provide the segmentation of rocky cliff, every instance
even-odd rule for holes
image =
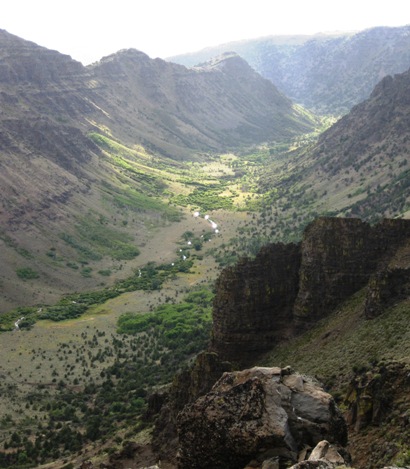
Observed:
[[[347,411],[345,416],[349,429],[350,449],[358,466],[375,468],[380,467],[380,461],[388,461],[403,452],[405,460],[406,445],[409,440],[409,431],[410,415],[409,411],[410,399],[410,368],[408,363],[397,362],[382,362],[366,370],[358,370],[348,385],[344,400],[344,404]]]
[[[213,312],[213,347],[217,350],[227,354],[227,358],[237,362],[247,354],[251,357],[256,353],[266,350],[275,342],[293,334],[292,315],[292,309],[298,292],[299,274],[301,258],[300,245],[290,244],[274,244],[263,248],[254,260],[242,259],[236,266],[225,269],[221,274],[216,283],[216,293]]]
[[[273,245],[265,247],[254,260],[244,259],[234,267],[223,271],[216,285],[216,294],[214,306],[214,321],[211,348],[220,353],[222,357],[244,364],[249,363],[259,354],[272,348],[276,343],[308,329],[332,311],[335,307],[357,291],[368,285],[368,317],[384,307],[393,296],[408,291],[408,271],[406,267],[394,268],[395,262],[401,247],[407,244],[410,234],[410,220],[385,220],[373,227],[359,219],[321,218],[307,226],[300,245]]]
[[[372,226],[357,219],[329,218],[323,218],[317,220],[306,228],[302,241],[302,258],[300,270],[299,292],[294,305],[294,321],[298,330],[307,329],[331,311],[335,307],[354,293],[367,285],[372,276],[383,270],[400,246],[406,243],[410,235],[410,220],[384,220],[376,225]]]

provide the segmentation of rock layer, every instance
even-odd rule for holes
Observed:
[[[234,361],[243,361],[244,354],[251,356],[256,353],[266,350],[274,341],[292,333],[291,317],[293,304],[298,290],[298,275],[300,263],[300,245],[293,245],[276,244],[264,247],[254,260],[243,259],[234,267],[225,269],[217,280],[216,287],[217,293],[214,304],[213,317],[214,323],[212,341],[213,347],[219,351],[223,351],[227,359]]]
[[[213,315],[214,322],[211,348],[220,353],[223,358],[247,365],[259,354],[270,349],[277,343],[311,327],[328,314],[338,305],[357,291],[368,285],[368,316],[379,314],[395,295],[405,294],[409,289],[409,275],[406,265],[390,264],[410,238],[410,220],[385,220],[373,227],[358,219],[320,218],[310,224],[305,231],[300,245],[275,244],[264,247],[254,260],[243,259],[236,266],[225,269],[217,281]],[[402,281],[396,282],[398,275]]]

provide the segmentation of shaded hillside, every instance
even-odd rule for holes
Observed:
[[[259,178],[259,187],[265,198],[260,221],[260,236],[267,238],[286,239],[293,233],[293,239],[297,239],[296,233],[300,233],[300,228],[320,214],[358,217],[373,222],[383,217],[408,217],[410,208],[409,173],[410,126],[408,119],[410,108],[408,93],[410,86],[410,71],[401,74],[384,78],[375,88],[369,99],[360,104],[321,135],[316,143],[283,153],[274,153]]]
[[[206,153],[292,136],[312,129],[315,123],[312,116],[296,107],[269,82],[255,72],[239,57],[230,55],[197,69],[189,70],[182,66],[150,59],[143,53],[133,50],[122,51],[86,68],[69,57],[0,30],[0,211],[2,254],[2,309],[10,307],[23,297],[26,304],[42,301],[44,292],[96,287],[99,281],[91,275],[89,269],[106,272],[113,271],[113,263],[104,261],[109,257],[118,262],[114,270],[123,269],[121,263],[136,256],[145,239],[146,227],[181,219],[180,211],[168,203],[174,191],[186,190],[181,177],[187,160],[206,158]]]
[[[220,151],[246,144],[251,144],[276,139],[281,139],[312,129],[313,117],[299,110],[268,81],[261,78],[245,61],[235,54],[226,54],[199,67],[190,69],[158,59],[152,60],[143,53],[133,50],[126,50],[105,58],[90,68],[97,81],[104,85],[98,93],[110,102],[116,100],[119,106],[116,111],[123,119],[121,132],[127,139],[139,137],[144,146],[154,148],[177,159],[185,158],[189,151]],[[133,126],[128,131],[125,126]]]
[[[270,79],[278,88],[293,100],[319,113],[336,114],[346,113],[349,109],[369,96],[373,88],[385,75],[403,72],[410,67],[410,26],[396,28],[378,27],[355,33],[341,33],[332,35],[298,36],[275,36],[223,45],[195,53],[169,58],[179,63],[190,64],[201,61],[227,50],[234,50],[246,60],[251,66],[265,77]]]
[[[402,74],[386,77],[376,86],[369,99],[357,106],[349,113],[321,136],[310,157],[315,163],[316,177],[327,178],[329,186],[339,183],[342,188],[353,181],[360,183],[355,193],[349,193],[351,202],[347,208],[349,213],[370,219],[376,213],[382,213],[386,216],[407,213],[409,201],[409,164],[408,157],[410,146],[410,122],[409,118],[410,104],[409,94],[410,84],[410,70]]]

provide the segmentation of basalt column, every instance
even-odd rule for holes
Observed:
[[[273,244],[263,248],[254,260],[242,259],[236,266],[225,269],[217,280],[213,316],[213,332],[211,348],[220,353],[223,358],[240,363],[248,363],[254,356],[271,348],[277,340],[281,340],[292,334],[292,310],[298,288],[298,273],[300,265],[300,246],[293,244]]]

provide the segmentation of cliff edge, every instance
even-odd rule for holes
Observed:
[[[319,218],[306,227],[301,244],[274,244],[264,247],[254,260],[243,258],[236,266],[225,269],[221,274],[216,284],[216,294],[214,304],[211,350],[218,352],[223,359],[230,360],[242,365],[249,365],[259,355],[269,350],[276,344],[310,328],[350,296],[368,285],[368,305],[366,314],[369,318],[376,314],[388,303],[390,297],[408,291],[410,265],[400,262],[400,251],[410,240],[410,220],[396,219],[387,219],[373,226],[355,218]],[[401,288],[392,288],[391,279]]]

